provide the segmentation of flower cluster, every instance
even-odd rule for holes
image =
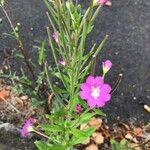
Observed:
[[[32,126],[35,122],[36,124],[36,119],[35,119],[31,117],[29,117],[25,122],[22,127],[21,132],[21,136],[23,137],[27,137],[29,133],[30,132],[34,131],[34,130]]]

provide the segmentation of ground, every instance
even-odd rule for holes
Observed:
[[[112,96],[112,100],[104,109],[107,115],[107,120],[110,124],[119,120],[123,120],[126,122],[133,122],[139,125],[147,124],[150,120],[150,116],[149,112],[144,109],[144,104],[150,105],[150,61],[150,8],[150,0],[126,0],[122,1],[118,0],[114,0],[112,7],[105,7],[98,17],[95,23],[95,27],[93,32],[90,36],[87,43],[87,51],[92,43],[101,41],[105,34],[109,34],[110,35],[109,39],[99,57],[97,61],[97,67],[96,71],[98,74],[100,69],[99,67],[103,59],[111,59],[113,63],[113,67],[108,76],[106,82],[111,82],[112,86],[117,78],[118,74],[121,73],[123,74],[123,78],[121,83],[119,87],[116,92]],[[32,0],[33,1],[27,0],[26,1],[20,0],[16,0],[14,1],[8,0],[6,7],[11,18],[14,23],[20,22],[22,26],[23,36],[27,49],[29,49],[32,58],[34,52],[36,51],[32,47],[32,45],[36,44],[36,40],[41,40],[46,38],[46,26],[49,26],[48,20],[45,14],[46,9],[42,1]],[[11,31],[4,15],[0,9],[0,18],[3,18],[3,26],[0,26],[0,44],[1,42],[0,53],[1,58],[0,61],[1,66],[4,59],[4,51],[10,51],[16,47],[14,41],[7,37],[2,35],[2,33]],[[13,70],[17,70],[18,64],[15,61],[12,65]],[[84,0],[81,4],[86,5],[88,1]],[[2,119],[2,117],[0,120],[6,121],[6,118]],[[4,137],[2,135],[0,132],[0,137]],[[9,138],[7,135],[5,139]],[[5,142],[1,143],[4,144]]]

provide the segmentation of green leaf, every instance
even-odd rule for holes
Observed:
[[[49,147],[53,146],[49,144],[48,146],[46,142],[39,141],[35,141],[34,143],[39,150],[53,150]]]
[[[61,108],[60,108],[58,112],[57,110],[54,114],[54,116],[56,119],[62,117],[66,115],[67,111],[67,109]]]
[[[32,101],[32,105],[35,106],[40,106],[46,104],[46,101],[35,98],[32,98],[31,101]]]
[[[77,138],[82,138],[86,139],[87,137],[85,133],[84,135],[84,132],[80,130],[75,128],[71,128],[70,132]]]
[[[46,131],[53,132],[59,132],[63,131],[63,127],[58,125],[46,125],[48,124],[44,125],[45,124],[37,126],[39,127]]]
[[[84,123],[89,121],[89,120],[95,115],[91,113],[87,113],[85,114],[81,114],[80,118],[78,119],[80,120],[79,123]]]
[[[114,140],[115,139],[110,139],[112,140],[109,142],[111,142],[111,146],[112,150],[121,150],[120,143]]]
[[[55,145],[51,147],[50,146],[50,150],[66,150],[66,147],[62,145]]]
[[[75,145],[81,143],[89,137],[95,132],[96,128],[88,128],[83,130],[79,130],[75,128],[72,128],[72,131],[71,131],[74,136],[73,136],[71,140],[70,145]]]
[[[105,112],[104,114],[100,109],[93,109],[94,112],[98,115],[102,116],[106,116]]]
[[[15,57],[22,59],[24,59],[24,57],[22,53],[19,52],[15,54]]]
[[[38,48],[38,61],[39,65],[41,65],[45,62],[46,56],[46,52],[45,54],[46,49],[45,51],[45,45],[46,41],[43,41],[41,45],[42,46]]]
[[[70,108],[71,112],[73,110],[75,110],[76,105],[79,104],[79,99],[80,98],[76,97],[72,99],[70,103]]]
[[[27,76],[23,75],[23,76],[19,78],[19,80],[21,83],[25,83],[27,85],[31,85],[32,83],[32,82]]]

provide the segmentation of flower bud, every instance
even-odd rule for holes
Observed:
[[[104,61],[106,62],[102,62],[103,71],[103,75],[104,75],[109,71],[112,66],[112,62],[109,60]]]
[[[57,44],[58,42],[58,33],[57,32],[53,32],[53,35],[52,36],[56,42]]]

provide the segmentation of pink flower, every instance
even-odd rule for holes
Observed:
[[[57,44],[58,42],[58,36],[57,32],[53,32],[53,35],[52,36],[56,42]]]
[[[63,60],[59,60],[58,63],[64,66],[66,66],[66,61],[62,59]]]
[[[80,104],[77,104],[75,110],[76,113],[79,114],[81,113],[83,109],[82,108]]]
[[[99,5],[99,4],[104,5],[111,6],[112,4],[113,3],[109,0],[94,0],[93,3],[94,6]]]
[[[36,121],[37,120],[31,117],[27,119],[23,125],[21,131],[21,136],[24,137],[28,136],[29,132],[35,131],[34,130],[32,127],[32,126]]]
[[[94,76],[88,76],[85,83],[82,83],[80,87],[81,88],[80,95],[81,98],[86,100],[88,104],[91,107],[89,108],[99,107],[103,107],[107,101],[109,101],[111,98],[110,92],[111,90],[111,86],[108,84],[104,84],[103,78],[100,76],[92,77]]]
[[[108,0],[98,0],[98,2],[99,4],[104,5],[108,3],[110,1]]]
[[[102,62],[103,74],[103,76],[109,71],[112,66],[112,62],[109,60],[105,60],[107,61]]]

